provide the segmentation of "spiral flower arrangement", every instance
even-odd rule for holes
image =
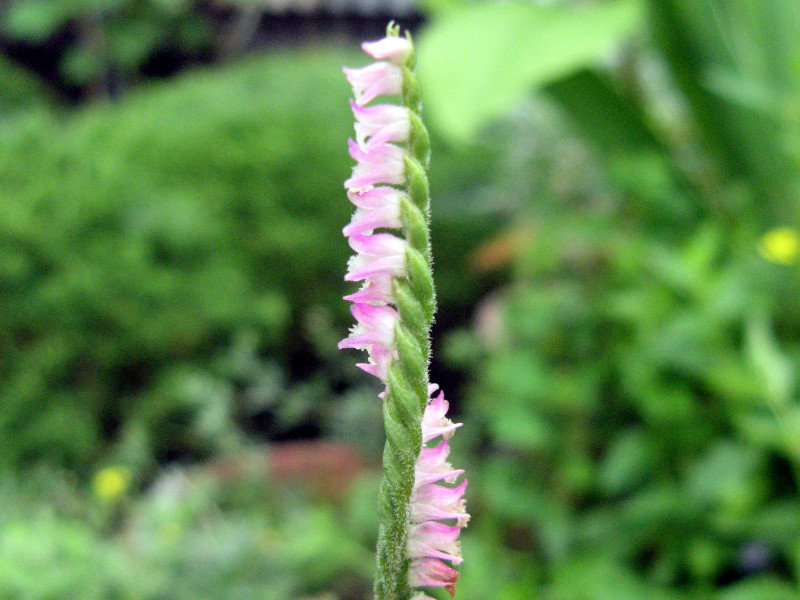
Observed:
[[[363,283],[360,290],[347,296],[356,323],[349,336],[340,342],[339,347],[366,350],[368,360],[356,365],[385,384],[382,397],[386,443],[383,456],[384,473],[379,496],[379,531],[375,596],[379,600],[432,600],[417,588],[443,587],[453,596],[458,573],[453,567],[463,562],[458,537],[469,520],[463,497],[467,482],[457,483],[463,472],[448,464],[449,440],[458,426],[445,417],[449,406],[437,385],[429,383],[430,328],[435,310],[429,228],[430,210],[429,187],[426,173],[429,160],[429,136],[423,124],[413,45],[409,35],[401,38],[398,27],[390,23],[385,39],[362,44],[363,50],[377,61],[361,69],[343,69],[355,95],[350,105],[355,118],[355,140],[348,140],[350,156],[356,161],[351,177],[344,182],[348,198],[356,208],[351,222],[342,230],[355,254],[350,260],[344,280]],[[370,104],[379,96],[399,97],[399,104]]]

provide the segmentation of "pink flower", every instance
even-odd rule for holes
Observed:
[[[344,298],[355,303],[352,309],[358,323],[349,336],[339,344],[339,348],[359,348],[368,350],[370,362],[356,365],[385,381],[389,363],[396,358],[394,332],[398,317],[396,310],[389,305],[395,304],[394,279],[406,276],[407,241],[389,233],[373,233],[381,229],[400,229],[402,225],[400,204],[405,194],[392,186],[406,183],[405,162],[406,150],[395,143],[407,142],[410,135],[410,116],[407,108],[389,104],[365,107],[371,100],[380,95],[399,95],[403,87],[403,69],[391,62],[379,62],[360,69],[343,69],[353,88],[355,100],[350,102],[355,118],[356,141],[348,140],[350,156],[356,161],[351,177],[343,183],[356,209],[351,222],[342,230],[356,254],[350,260],[345,281],[364,281],[362,289]],[[401,43],[379,41],[365,46],[370,54],[396,60],[411,53],[408,40]]]
[[[444,398],[443,391],[438,396],[430,401],[423,415],[422,428],[423,444],[439,436],[443,436],[445,440],[449,440],[452,436],[455,429],[461,426],[461,424],[455,424],[445,417],[449,404]],[[436,384],[430,384],[428,394],[433,395],[440,387]]]
[[[405,195],[401,191],[391,187],[376,187],[359,190],[348,190],[348,197],[357,208],[350,223],[343,230],[343,235],[347,237],[360,234],[370,234],[374,229],[389,228],[394,229],[402,227],[400,208],[400,202]]]
[[[411,526],[409,533],[409,557],[414,558],[431,557],[450,561],[454,564],[460,564],[462,560],[460,546],[457,540],[460,533],[460,527],[456,525],[448,525],[434,521],[430,521]]]
[[[457,540],[461,529],[466,526],[469,519],[463,497],[467,484],[466,480],[453,488],[441,482],[453,484],[464,471],[452,468],[447,461],[449,450],[448,440],[458,426],[445,417],[448,406],[441,391],[427,406],[422,419],[422,430],[423,444],[438,437],[443,439],[435,446],[423,445],[415,469],[415,481],[411,499],[411,522],[407,546],[408,556],[410,560],[409,581],[413,587],[429,586],[444,587],[453,596],[458,573],[442,561],[457,565],[462,562],[461,549]],[[438,386],[430,385],[429,395],[438,391]],[[450,521],[449,525],[439,521]]]
[[[388,364],[394,359],[396,354],[394,338],[395,327],[398,321],[398,315],[396,310],[390,306],[356,303],[351,306],[351,311],[357,322],[350,335],[338,344],[338,349],[353,348],[368,350],[370,363],[362,363],[355,365],[365,371],[385,381]]]
[[[396,36],[390,36],[376,41],[363,43],[362,48],[365,52],[374,58],[380,60],[387,59],[398,65],[405,63],[410,55],[413,47],[407,38]]]
[[[368,235],[354,235],[349,238],[350,246],[358,253],[350,259],[347,273],[344,277],[345,281],[358,281],[369,279],[388,277],[389,278],[404,276],[406,268],[406,252],[407,242],[403,239],[399,238],[387,233]]]
[[[459,576],[459,572],[449,567],[440,560],[433,558],[427,558],[412,562],[409,572],[409,584],[413,587],[444,587],[450,593],[451,597],[455,595],[455,584]]]
[[[454,483],[458,475],[462,474],[464,470],[453,470],[446,461],[450,451],[448,441],[444,440],[434,447],[423,447],[417,460],[415,475],[415,486],[420,487],[439,481],[445,481],[448,483]]]
[[[401,95],[403,86],[403,79],[402,70],[397,65],[387,62],[377,62],[362,68],[356,69],[344,68],[343,71],[353,89],[355,97],[355,103],[361,107],[376,97],[382,95]]]
[[[376,304],[386,304],[392,302],[394,298],[393,286],[390,278],[380,278],[366,281],[363,287],[357,292],[343,297],[343,299],[351,302],[378,305]]]
[[[462,497],[468,482],[464,479],[460,485],[453,488],[440,485],[428,485],[416,492],[416,500],[412,506],[412,520],[420,522],[428,520],[455,519],[460,526],[466,526],[470,516],[465,512],[465,502]]]
[[[358,190],[349,190],[347,195],[352,204],[359,209],[366,211],[371,211],[378,210],[387,206],[391,206],[399,213],[400,200],[406,195],[402,192],[394,187],[375,187]]]
[[[350,155],[357,163],[350,178],[343,183],[348,190],[359,190],[379,184],[392,184],[396,185],[404,183],[406,179],[404,158],[406,153],[402,148],[388,142],[382,134],[373,136],[362,146],[352,140],[348,140]]]
[[[345,281],[365,281],[365,285],[360,291],[345,297],[346,300],[360,303],[379,304],[387,304],[393,302],[394,298],[393,286],[392,282],[394,278],[404,276],[406,272],[406,241],[390,234],[373,234],[369,235],[351,235],[349,239],[350,245],[358,253],[350,259]]]
[[[385,141],[396,142],[408,141],[410,133],[410,123],[408,111],[406,107],[388,104],[381,104],[373,106],[360,106],[351,100],[351,108],[356,120],[355,124],[356,140],[362,146],[367,138],[380,133]]]

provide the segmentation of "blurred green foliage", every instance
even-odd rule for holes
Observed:
[[[82,467],[97,457],[98,444],[111,433],[125,438],[144,426],[150,446],[177,441],[168,429],[196,420],[182,450],[202,452],[225,425],[233,398],[233,382],[197,370],[243,334],[255,331],[257,350],[270,350],[274,359],[287,359],[289,324],[312,305],[335,306],[342,290],[336,273],[348,254],[338,232],[349,216],[346,203],[324,201],[321,190],[337,190],[348,169],[348,158],[340,149],[350,127],[346,111],[347,89],[339,74],[342,55],[309,54],[250,61],[218,74],[195,74],[174,85],[131,97],[123,105],[90,111],[64,122],[40,112],[18,120],[5,131],[0,167],[3,190],[0,266],[3,303],[1,389],[4,405],[0,425],[4,463],[47,456],[50,461]]]
[[[109,536],[108,520],[98,499],[85,495],[64,477],[35,471],[23,481],[6,481],[0,493],[0,504],[5,508],[0,518],[0,589],[5,598],[32,600],[83,598],[94,600],[214,599],[222,596],[239,599],[331,598],[321,590],[340,590],[345,594],[364,594],[369,589],[373,560],[372,551],[350,526],[357,517],[357,501],[337,512],[329,505],[311,506],[299,489],[276,488],[253,463],[244,477],[218,478],[212,471],[175,469],[164,473],[126,514],[125,525]],[[371,494],[369,504],[374,505],[376,494]]]
[[[61,33],[70,32],[64,51],[60,54],[58,68],[62,77],[72,85],[107,88],[94,90],[95,95],[109,93],[109,78],[114,77],[122,81],[138,80],[143,69],[156,52],[168,49],[179,52],[186,58],[201,54],[212,46],[213,23],[208,16],[194,7],[192,2],[184,0],[13,0],[0,8],[0,32],[11,39],[32,44],[43,44]]]
[[[246,61],[215,73],[198,73],[129,97],[122,104],[91,109],[65,120],[41,111],[28,112],[7,123],[0,165],[2,228],[0,247],[0,294],[2,298],[0,392],[5,401],[0,420],[1,461],[8,466],[38,460],[84,469],[114,440],[119,456],[138,469],[149,468],[158,460],[185,455],[199,457],[236,447],[243,419],[265,411],[284,420],[271,428],[276,434],[308,419],[308,399],[293,398],[285,388],[293,370],[308,378],[323,358],[337,364],[335,342],[348,323],[341,272],[349,253],[340,231],[351,210],[339,195],[350,166],[344,143],[352,126],[347,107],[348,90],[340,69],[353,55],[336,52],[304,52]],[[442,185],[455,198],[471,162],[450,160],[453,166],[440,169]],[[324,399],[341,376],[336,368],[303,392]],[[451,225],[454,249],[466,244],[459,233],[478,219],[466,217]],[[449,276],[442,281],[463,291],[471,279]]]
[[[465,558],[458,593],[465,600],[627,600],[650,599],[779,600],[797,597],[800,577],[800,402],[797,376],[800,359],[800,265],[797,254],[800,178],[800,11],[795,2],[646,0],[548,5],[440,3],[419,38],[419,57],[433,142],[434,252],[439,305],[433,370],[464,426],[455,439],[453,463],[467,467],[472,523],[463,536]],[[14,65],[0,64],[0,596],[24,600],[192,598],[362,600],[370,595],[377,484],[370,466],[343,497],[292,484],[272,473],[260,450],[248,459],[252,441],[323,435],[357,447],[374,460],[382,444],[376,392],[334,348],[349,324],[341,278],[349,252],[340,232],[350,215],[340,184],[350,169],[344,142],[352,128],[341,64],[364,64],[356,54],[328,47],[263,56],[188,74],[168,83],[148,84],[116,103],[56,110],[40,82]],[[78,2],[16,3],[4,31],[32,39],[78,19],[123,31],[136,10],[168,11],[178,21],[191,8],[182,2],[101,2],[89,13]],[[145,35],[128,30],[135,47],[119,68],[136,70],[171,27],[169,18]],[[245,466],[230,476],[220,458]],[[97,476],[125,472],[103,488]],[[479,44],[463,30],[480,26]]]
[[[46,107],[49,103],[49,98],[44,85],[36,77],[14,64],[4,56],[0,55],[0,120],[6,120],[20,110],[30,111],[37,107]]]
[[[496,197],[517,199],[510,232],[497,239],[511,248],[511,281],[481,301],[474,328],[450,336],[445,355],[469,373],[464,435],[473,432],[471,478],[474,529],[465,542],[465,555],[473,550],[492,567],[464,561],[463,598],[510,598],[541,597],[557,599],[732,598],[764,599],[796,596],[800,567],[800,469],[797,374],[800,357],[800,285],[797,255],[780,265],[759,249],[775,226],[788,226],[797,236],[800,63],[796,32],[800,24],[796,3],[653,1],[645,4],[648,37],[619,50],[612,62],[607,52],[542,79],[532,68],[502,71],[519,80],[499,87],[535,85],[542,93],[501,123],[490,109],[479,115],[477,106],[494,104],[495,69],[449,70],[446,85],[428,89],[429,102],[450,112],[436,123],[457,137],[478,129],[509,145],[505,162],[495,174]],[[490,27],[517,10],[570,14],[566,9],[505,6],[475,5],[462,12],[441,12],[421,39],[420,52],[450,49],[449,62],[474,62],[483,48],[505,43],[504,30]],[[481,15],[486,45],[465,44],[455,33],[468,15]],[[541,54],[569,59],[567,35]],[[613,34],[618,24],[595,19],[594,39]],[[575,10],[577,33],[590,10],[612,9],[613,3]],[[490,53],[482,62],[504,62],[509,54]],[[461,86],[471,89],[467,103]]]

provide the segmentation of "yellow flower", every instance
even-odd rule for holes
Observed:
[[[758,250],[762,257],[771,262],[784,265],[789,265],[794,263],[800,254],[800,234],[794,229],[786,227],[779,227],[771,230],[762,236],[758,246]]]
[[[112,503],[117,503],[126,492],[131,482],[132,475],[129,469],[123,466],[110,466],[102,469],[97,472],[93,479],[93,486],[94,492],[98,498],[105,502]]]

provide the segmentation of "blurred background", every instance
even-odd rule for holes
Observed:
[[[371,597],[382,428],[377,383],[354,367],[357,355],[335,350],[352,321],[342,296],[354,290],[342,281],[349,250],[340,232],[352,213],[341,184],[352,168],[345,147],[353,125],[342,67],[367,64],[357,44],[381,37],[390,18],[414,31],[432,148],[433,242],[439,304],[431,369],[464,426],[454,440],[453,463],[467,468],[470,526],[462,535],[465,557],[458,593],[461,600],[797,599],[800,576],[800,402],[797,375],[800,362],[800,4],[793,0],[648,0],[485,2],[452,0],[0,0],[0,597],[12,600],[366,600]]]

